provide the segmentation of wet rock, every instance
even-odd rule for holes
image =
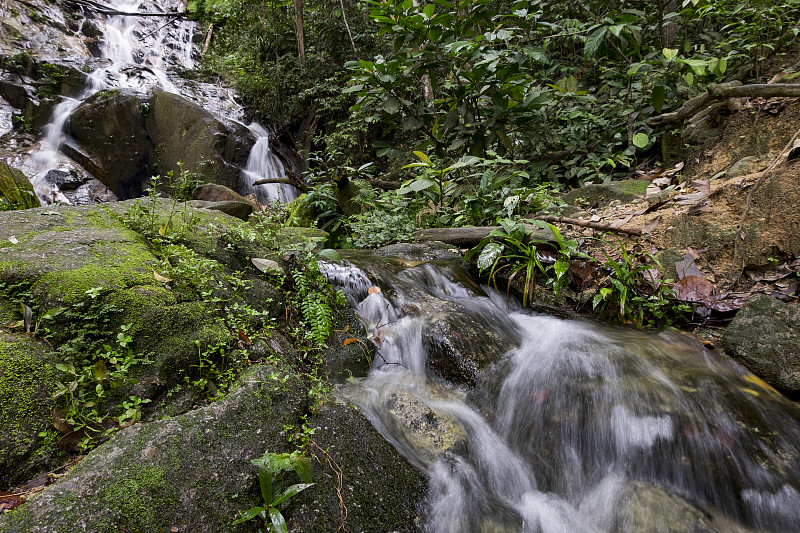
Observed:
[[[765,295],[755,295],[742,307],[724,333],[722,339],[722,344],[731,355],[739,360],[755,374],[771,385],[782,390],[795,392],[800,391],[800,332],[800,310],[796,304],[787,304]]]
[[[113,90],[111,91],[100,91],[88,99],[73,112],[70,119],[70,131],[75,140],[82,144],[89,152],[97,157],[104,171],[101,175],[94,175],[106,184],[116,196],[122,200],[141,196],[147,180],[151,174],[153,160],[155,152],[152,141],[144,127],[141,112],[145,99],[141,94],[128,90]]]
[[[56,169],[48,171],[44,178],[49,184],[62,190],[73,190],[78,188],[83,182],[82,178],[68,171]]]
[[[316,216],[314,210],[303,200],[306,198],[306,194],[304,193],[300,195],[286,206],[286,225],[294,227],[314,227],[316,222]]]
[[[370,533],[402,532],[409,533],[422,531],[421,506],[426,497],[428,484],[425,474],[411,466],[373,427],[359,411],[349,406],[338,404],[327,405],[311,418],[309,424],[316,429],[313,438],[320,448],[312,447],[315,486],[298,495],[285,514],[291,532],[335,532],[342,522],[338,489],[347,510],[346,526],[348,531]],[[341,488],[337,487],[339,479],[336,467],[341,469]]]
[[[61,435],[51,426],[52,410],[58,405],[51,395],[57,390],[56,384],[60,374],[54,366],[58,361],[56,354],[45,343],[20,334],[11,334],[0,332],[0,487],[5,489],[56,467],[67,455],[54,447]],[[17,311],[15,319],[21,315]]]
[[[91,38],[95,38],[102,37],[103,33],[92,20],[85,20],[81,27],[81,32],[87,37]]]
[[[335,325],[326,343],[329,347],[324,361],[327,373],[331,381],[340,383],[351,377],[365,377],[371,366],[375,351],[375,347],[372,341],[366,334],[363,324],[352,309],[346,308],[337,313]]]
[[[101,182],[95,178],[91,178],[85,183],[81,184],[77,189],[62,191],[73,206],[81,206],[92,205],[102,203],[116,202],[119,199]]]
[[[453,420],[435,411],[421,399],[404,389],[396,389],[386,393],[383,400],[384,406],[392,417],[405,428],[405,432],[414,445],[415,450],[427,450],[429,454],[438,455],[453,448],[463,440],[463,429]]]
[[[158,160],[157,172],[164,176],[170,171],[177,177],[181,170],[177,162],[181,161],[184,170],[201,174],[204,181],[225,186],[236,191],[239,185],[240,168],[244,168],[251,149],[255,141],[250,131],[242,125],[234,123],[223,123],[202,107],[179,95],[155,90],[145,113],[145,126],[152,139]]]
[[[422,243],[399,243],[385,246],[372,252],[376,255],[389,256],[398,256],[413,260],[421,261],[442,260],[460,262],[462,257],[457,248],[449,244],[437,241],[430,241]]]
[[[222,185],[214,184],[204,184],[199,186],[192,191],[192,200],[202,200],[212,202],[245,202],[246,200],[240,195],[231,189]]]
[[[22,172],[10,166],[3,162],[0,162],[0,211],[17,210],[22,210],[42,206],[35,193],[32,185]]]
[[[652,532],[689,533],[715,533],[719,531],[712,523],[711,518],[687,501],[679,497],[649,483],[637,481],[630,483],[628,490],[628,502],[620,505],[617,514],[615,527],[611,530],[616,533],[648,533]]]
[[[253,206],[249,203],[244,201],[213,201],[193,200],[188,203],[194,207],[197,208],[217,210],[245,221],[248,219],[253,210]]]
[[[602,207],[607,205],[614,200],[618,200],[623,203],[628,203],[640,199],[644,194],[649,182],[641,180],[625,180],[599,184],[590,184],[567,193],[561,198],[569,205],[583,207]]]

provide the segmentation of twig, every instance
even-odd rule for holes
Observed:
[[[795,141],[800,135],[800,129],[798,129],[783,149],[779,153],[775,160],[762,172],[747,195],[742,215],[740,219],[734,239],[734,249],[731,264],[731,278],[737,281],[745,267],[743,258],[740,271],[736,273],[737,267],[736,263],[738,257],[739,241],[744,239],[746,236],[743,231],[743,227],[751,205],[752,197],[757,188],[761,185],[767,175],[784,157],[792,147]]]
[[[342,531],[347,532],[346,521],[348,513],[347,507],[344,503],[342,494],[343,484],[343,471],[333,459],[327,451],[322,449],[312,438],[309,442],[323,454],[324,454],[329,467],[336,474],[336,490],[340,509],[341,523],[335,532]]]
[[[629,234],[637,236],[641,236],[641,231],[637,229],[630,229],[612,226],[612,225],[604,223],[594,222],[577,219],[558,216],[536,216],[536,219],[552,223],[558,223],[569,224],[604,231],[609,231]]]
[[[211,22],[207,31],[203,46],[201,53],[201,56],[204,56],[208,50],[211,41],[214,24],[212,23]]]

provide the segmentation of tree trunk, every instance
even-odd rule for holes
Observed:
[[[304,28],[303,5],[303,0],[294,0],[294,3],[296,15],[296,24],[297,36],[298,50],[300,61],[304,66],[306,63],[305,46],[304,37]]]

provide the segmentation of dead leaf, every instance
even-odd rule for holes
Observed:
[[[621,227],[623,226],[633,218],[633,214],[630,214],[625,217],[612,222],[609,224],[613,227]]]
[[[284,353],[279,343],[274,339],[270,339],[269,344],[270,342],[270,346],[276,353],[280,354]]]
[[[679,195],[674,197],[674,200],[680,205],[688,205],[693,204],[708,197],[710,193],[710,183],[708,179],[703,180],[692,180],[691,187],[697,190],[697,192]]]
[[[8,239],[11,243],[16,245],[17,244],[19,243],[18,239],[13,235],[8,238]]]
[[[70,433],[74,430],[67,422],[66,424],[65,418],[59,409],[54,409],[52,413],[52,418],[53,426],[59,431],[65,434]]]
[[[252,344],[249,338],[243,330],[239,328],[237,334],[240,339],[248,346],[251,346]]]
[[[589,287],[591,282],[595,279],[595,275],[598,270],[598,264],[594,261],[572,261],[569,267],[568,274],[572,282],[575,283],[579,291],[582,291]]]
[[[173,281],[171,279],[166,277],[159,274],[154,270],[153,271],[154,279],[159,282],[166,283]]]
[[[706,303],[710,301],[714,290],[713,284],[703,277],[692,275],[686,275],[679,281],[674,284],[673,287],[679,300],[690,302]]]
[[[371,286],[368,290],[368,294],[379,294],[381,291],[380,287],[375,286]]]
[[[679,162],[671,169],[663,173],[667,176],[673,176],[679,172],[684,168],[685,164],[685,162]]]
[[[347,346],[355,342],[358,342],[358,339],[351,337],[352,338],[345,339],[342,344],[343,347]]]
[[[279,263],[273,260],[262,258],[251,258],[252,264],[260,271],[264,273],[283,273],[283,270]]]
[[[694,260],[696,259],[691,252],[687,252],[681,260],[675,263],[675,266],[679,280],[683,279],[686,276],[690,276],[703,277],[703,275],[696,265]]]
[[[643,228],[641,232],[644,235],[651,233],[656,230],[659,225],[663,215],[658,215],[658,216],[646,224]]]
[[[689,209],[688,214],[696,216],[701,214],[713,212],[710,204],[706,203],[698,206],[694,206]]]

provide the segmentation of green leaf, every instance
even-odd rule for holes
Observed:
[[[665,86],[661,85],[653,87],[652,98],[652,104],[654,109],[657,113],[661,113],[661,111],[665,102]]]
[[[663,48],[662,53],[667,60],[669,61],[673,61],[677,58],[679,54],[679,49],[675,49]]]
[[[599,27],[596,31],[586,38],[584,49],[584,57],[588,59],[592,57],[598,49],[603,40],[605,36],[607,31],[607,27]]]
[[[263,500],[269,506],[272,502],[274,494],[273,491],[273,475],[266,466],[259,466],[258,474],[259,482]]]
[[[560,279],[569,269],[569,261],[562,259],[558,259],[554,265],[554,269],[556,274],[557,279]]]
[[[314,485],[314,483],[305,483],[301,484],[296,484],[289,487],[279,496],[275,500],[272,505],[277,505],[289,499],[297,494],[302,491]]]
[[[295,471],[301,480],[306,483],[312,483],[312,470],[313,466],[311,461],[308,457],[302,456],[295,457],[294,464]]]
[[[684,59],[680,61],[689,66],[695,75],[700,76],[705,74],[706,68],[709,64],[707,60],[693,59]]]
[[[253,507],[242,513],[241,517],[232,523],[232,525],[235,525],[251,520],[259,515],[267,509],[260,507]]]
[[[280,512],[273,507],[269,507],[269,512],[270,518],[276,533],[288,533],[287,526],[284,518]]]
[[[431,179],[425,178],[421,178],[411,183],[408,187],[411,191],[418,192],[429,188],[435,185],[437,183]]]
[[[632,139],[633,143],[636,147],[641,149],[645,147],[649,144],[650,140],[647,134],[641,133],[634,134]]]
[[[433,166],[433,164],[429,157],[424,153],[420,151],[414,151],[413,153],[421,160],[425,163],[430,166]]]
[[[478,269],[482,272],[490,268],[497,258],[501,255],[505,248],[503,244],[495,242],[490,242],[484,247],[479,256],[477,262]]]
[[[688,85],[693,86],[695,81],[694,74],[693,76],[692,72],[687,72],[684,77],[685,80]]]
[[[435,5],[433,4],[429,4],[424,7],[423,12],[423,13],[427,19],[429,19],[434,15],[435,9]]]

